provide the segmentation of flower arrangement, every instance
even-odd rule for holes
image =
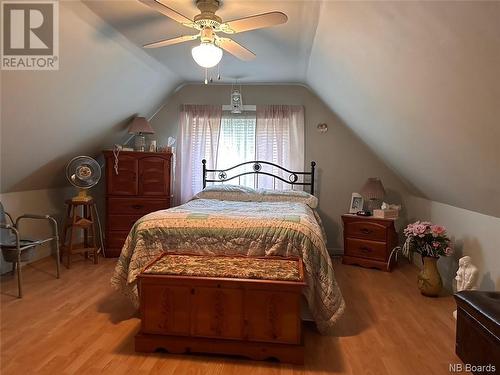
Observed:
[[[404,230],[406,240],[403,246],[402,251],[406,257],[410,257],[410,252],[417,252],[423,257],[429,257],[438,258],[441,256],[449,256],[453,254],[453,249],[445,227],[439,225],[435,225],[430,222],[422,222],[418,221],[408,225]]]

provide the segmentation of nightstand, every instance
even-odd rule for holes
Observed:
[[[344,229],[344,249],[343,264],[355,264],[367,267],[377,268],[386,271],[391,271],[392,261],[390,257],[392,251],[398,244],[398,236],[395,227],[395,220],[369,217],[364,217],[351,214],[344,214],[342,218]]]

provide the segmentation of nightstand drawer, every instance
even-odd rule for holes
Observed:
[[[370,222],[366,220],[361,221],[351,221],[345,223],[345,233],[348,237],[365,238],[370,240],[379,241],[386,241],[387,231],[386,226],[376,223]]]
[[[347,238],[345,241],[346,248],[344,249],[345,255],[379,260],[384,261],[386,260],[386,248],[387,246],[385,242],[381,242]]]

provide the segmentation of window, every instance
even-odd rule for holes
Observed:
[[[257,106],[255,112],[249,111],[239,115],[222,111],[222,106],[206,105],[181,105],[180,124],[176,157],[176,198],[179,203],[184,203],[202,189],[202,160],[207,159],[206,168],[211,169],[226,169],[247,161],[260,160],[270,162],[294,171],[301,171],[304,167],[304,110],[302,106],[277,105],[267,105]],[[263,174],[242,176],[229,182],[253,187],[281,189],[287,189],[291,186],[285,183],[288,176],[282,172],[272,168],[266,172],[280,176],[285,182],[279,181]],[[237,174],[252,170],[252,165],[247,165],[243,171],[238,170]]]
[[[256,141],[256,116],[255,112],[245,112],[241,114],[233,114],[230,112],[223,112],[222,116],[217,154],[216,164],[218,169],[225,169],[244,162],[256,159],[256,151],[255,147]],[[254,178],[251,176],[242,176],[239,181],[233,181],[245,186],[254,187]]]

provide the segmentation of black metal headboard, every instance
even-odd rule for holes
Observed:
[[[273,163],[265,161],[247,161],[226,169],[206,169],[206,160],[202,159],[203,175],[203,188],[206,187],[207,182],[217,182],[221,183],[230,181],[235,179],[239,179],[243,176],[250,175],[256,176],[256,185],[258,188],[258,176],[261,175],[269,176],[273,178],[273,183],[275,183],[276,179],[293,186],[295,185],[304,186],[310,186],[310,194],[314,195],[315,168],[316,164],[314,160],[311,163],[311,168],[310,172],[299,172],[291,171],[283,167]],[[269,166],[285,173],[288,174],[288,180],[282,177],[263,170],[263,166]],[[247,170],[239,173],[234,170],[248,165],[252,165],[252,170]],[[233,171],[234,175],[230,174],[228,177],[228,172],[232,172]]]

